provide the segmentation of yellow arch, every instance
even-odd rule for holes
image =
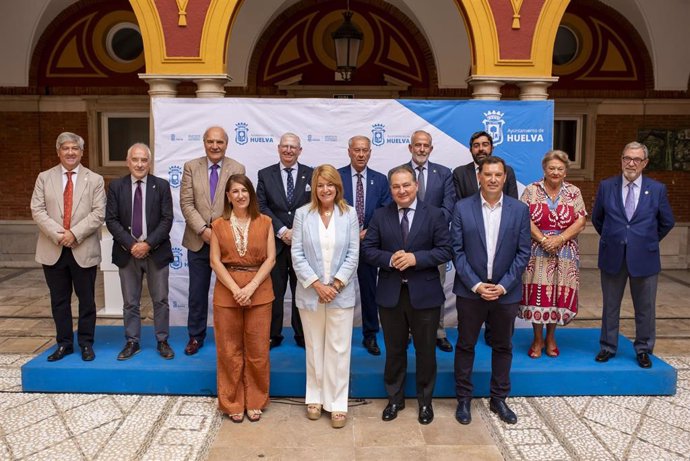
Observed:
[[[146,73],[153,75],[221,75],[227,73],[226,62],[228,40],[233,24],[243,0],[211,0],[202,30],[199,56],[169,57],[166,52],[163,30],[158,12],[154,0],[129,0],[134,12],[141,30],[146,64]]]
[[[462,12],[469,38],[472,60],[471,72],[473,76],[543,78],[552,76],[552,60],[553,48],[557,30],[570,0],[544,0],[536,25],[529,59],[521,60],[511,60],[501,59],[496,25],[488,0],[456,0]]]

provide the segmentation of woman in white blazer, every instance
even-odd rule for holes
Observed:
[[[348,206],[344,199],[342,181],[336,169],[330,165],[322,165],[314,169],[311,186],[311,201],[296,211],[294,222],[291,253],[293,266],[298,279],[295,297],[304,327],[307,371],[305,400],[308,418],[313,420],[320,419],[322,408],[331,413],[332,428],[340,428],[346,425],[349,384],[351,343],[355,298],[356,294],[352,279],[356,274],[359,257],[359,223],[355,209]]]

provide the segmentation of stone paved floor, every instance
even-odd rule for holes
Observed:
[[[473,400],[473,423],[462,427],[453,418],[455,403],[452,399],[437,399],[434,403],[436,418],[430,426],[420,426],[416,420],[416,404],[413,400],[394,422],[384,423],[380,421],[384,400],[352,402],[347,427],[338,431],[331,429],[327,416],[316,422],[306,420],[303,405],[296,401],[275,399],[258,424],[233,424],[216,412],[213,398],[187,397],[50,394],[23,394],[21,390],[19,367],[33,356],[52,345],[54,332],[47,291],[41,270],[0,268],[0,460],[129,460],[324,459],[457,460],[634,460],[663,460],[690,459],[690,271],[665,271],[660,275],[657,305],[657,352],[679,370],[678,393],[671,397],[598,397],[514,398],[509,401],[520,418],[517,426],[504,426],[488,409],[487,399]],[[601,296],[597,270],[582,270],[580,314],[570,327],[599,327]],[[634,329],[631,304],[626,294],[622,315],[621,332],[629,337]],[[119,319],[99,319],[99,325],[120,324]],[[99,279],[97,294],[102,301],[102,283]],[[150,317],[150,303],[145,304],[144,315]]]

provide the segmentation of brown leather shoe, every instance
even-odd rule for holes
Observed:
[[[191,355],[195,355],[203,345],[203,342],[200,341],[194,338],[190,338],[184,350],[185,354],[191,356]]]

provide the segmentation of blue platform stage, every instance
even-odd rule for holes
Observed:
[[[83,362],[78,351],[57,362],[50,363],[46,360],[53,348],[39,355],[22,367],[22,385],[25,392],[148,394],[195,395],[212,396],[216,394],[216,357],[212,328],[200,353],[190,357],[185,355],[183,350],[188,338],[185,327],[171,327],[170,343],[176,353],[174,360],[163,360],[157,353],[152,327],[142,327],[142,351],[130,360],[118,362],[116,356],[124,345],[123,327],[99,326],[96,331],[96,359],[92,362]],[[532,329],[516,329],[514,337],[514,357],[511,375],[512,383],[511,396],[639,395],[672,395],[676,393],[677,371],[658,357],[652,356],[652,369],[641,369],[637,364],[632,344],[627,338],[620,337],[618,354],[606,364],[595,363],[594,357],[598,351],[599,329],[562,328],[556,333],[561,354],[558,358],[550,358],[545,355],[538,359],[531,359],[526,355],[532,339]],[[284,332],[286,339],[281,346],[271,351],[271,382],[270,393],[272,397],[301,397],[305,390],[305,352],[293,343],[291,330],[286,328]],[[382,379],[385,357],[382,336],[378,340],[383,355],[377,357],[369,355],[362,346],[360,329],[355,329],[353,336],[350,395],[354,398],[381,398],[386,397]],[[491,350],[480,340],[476,349],[474,373],[475,397],[489,396],[490,364]],[[434,397],[454,397],[453,354],[437,351],[438,373]],[[406,382],[406,397],[415,397],[414,350],[410,345],[408,355],[408,378]],[[457,330],[448,329],[449,340],[454,344],[457,337]]]

